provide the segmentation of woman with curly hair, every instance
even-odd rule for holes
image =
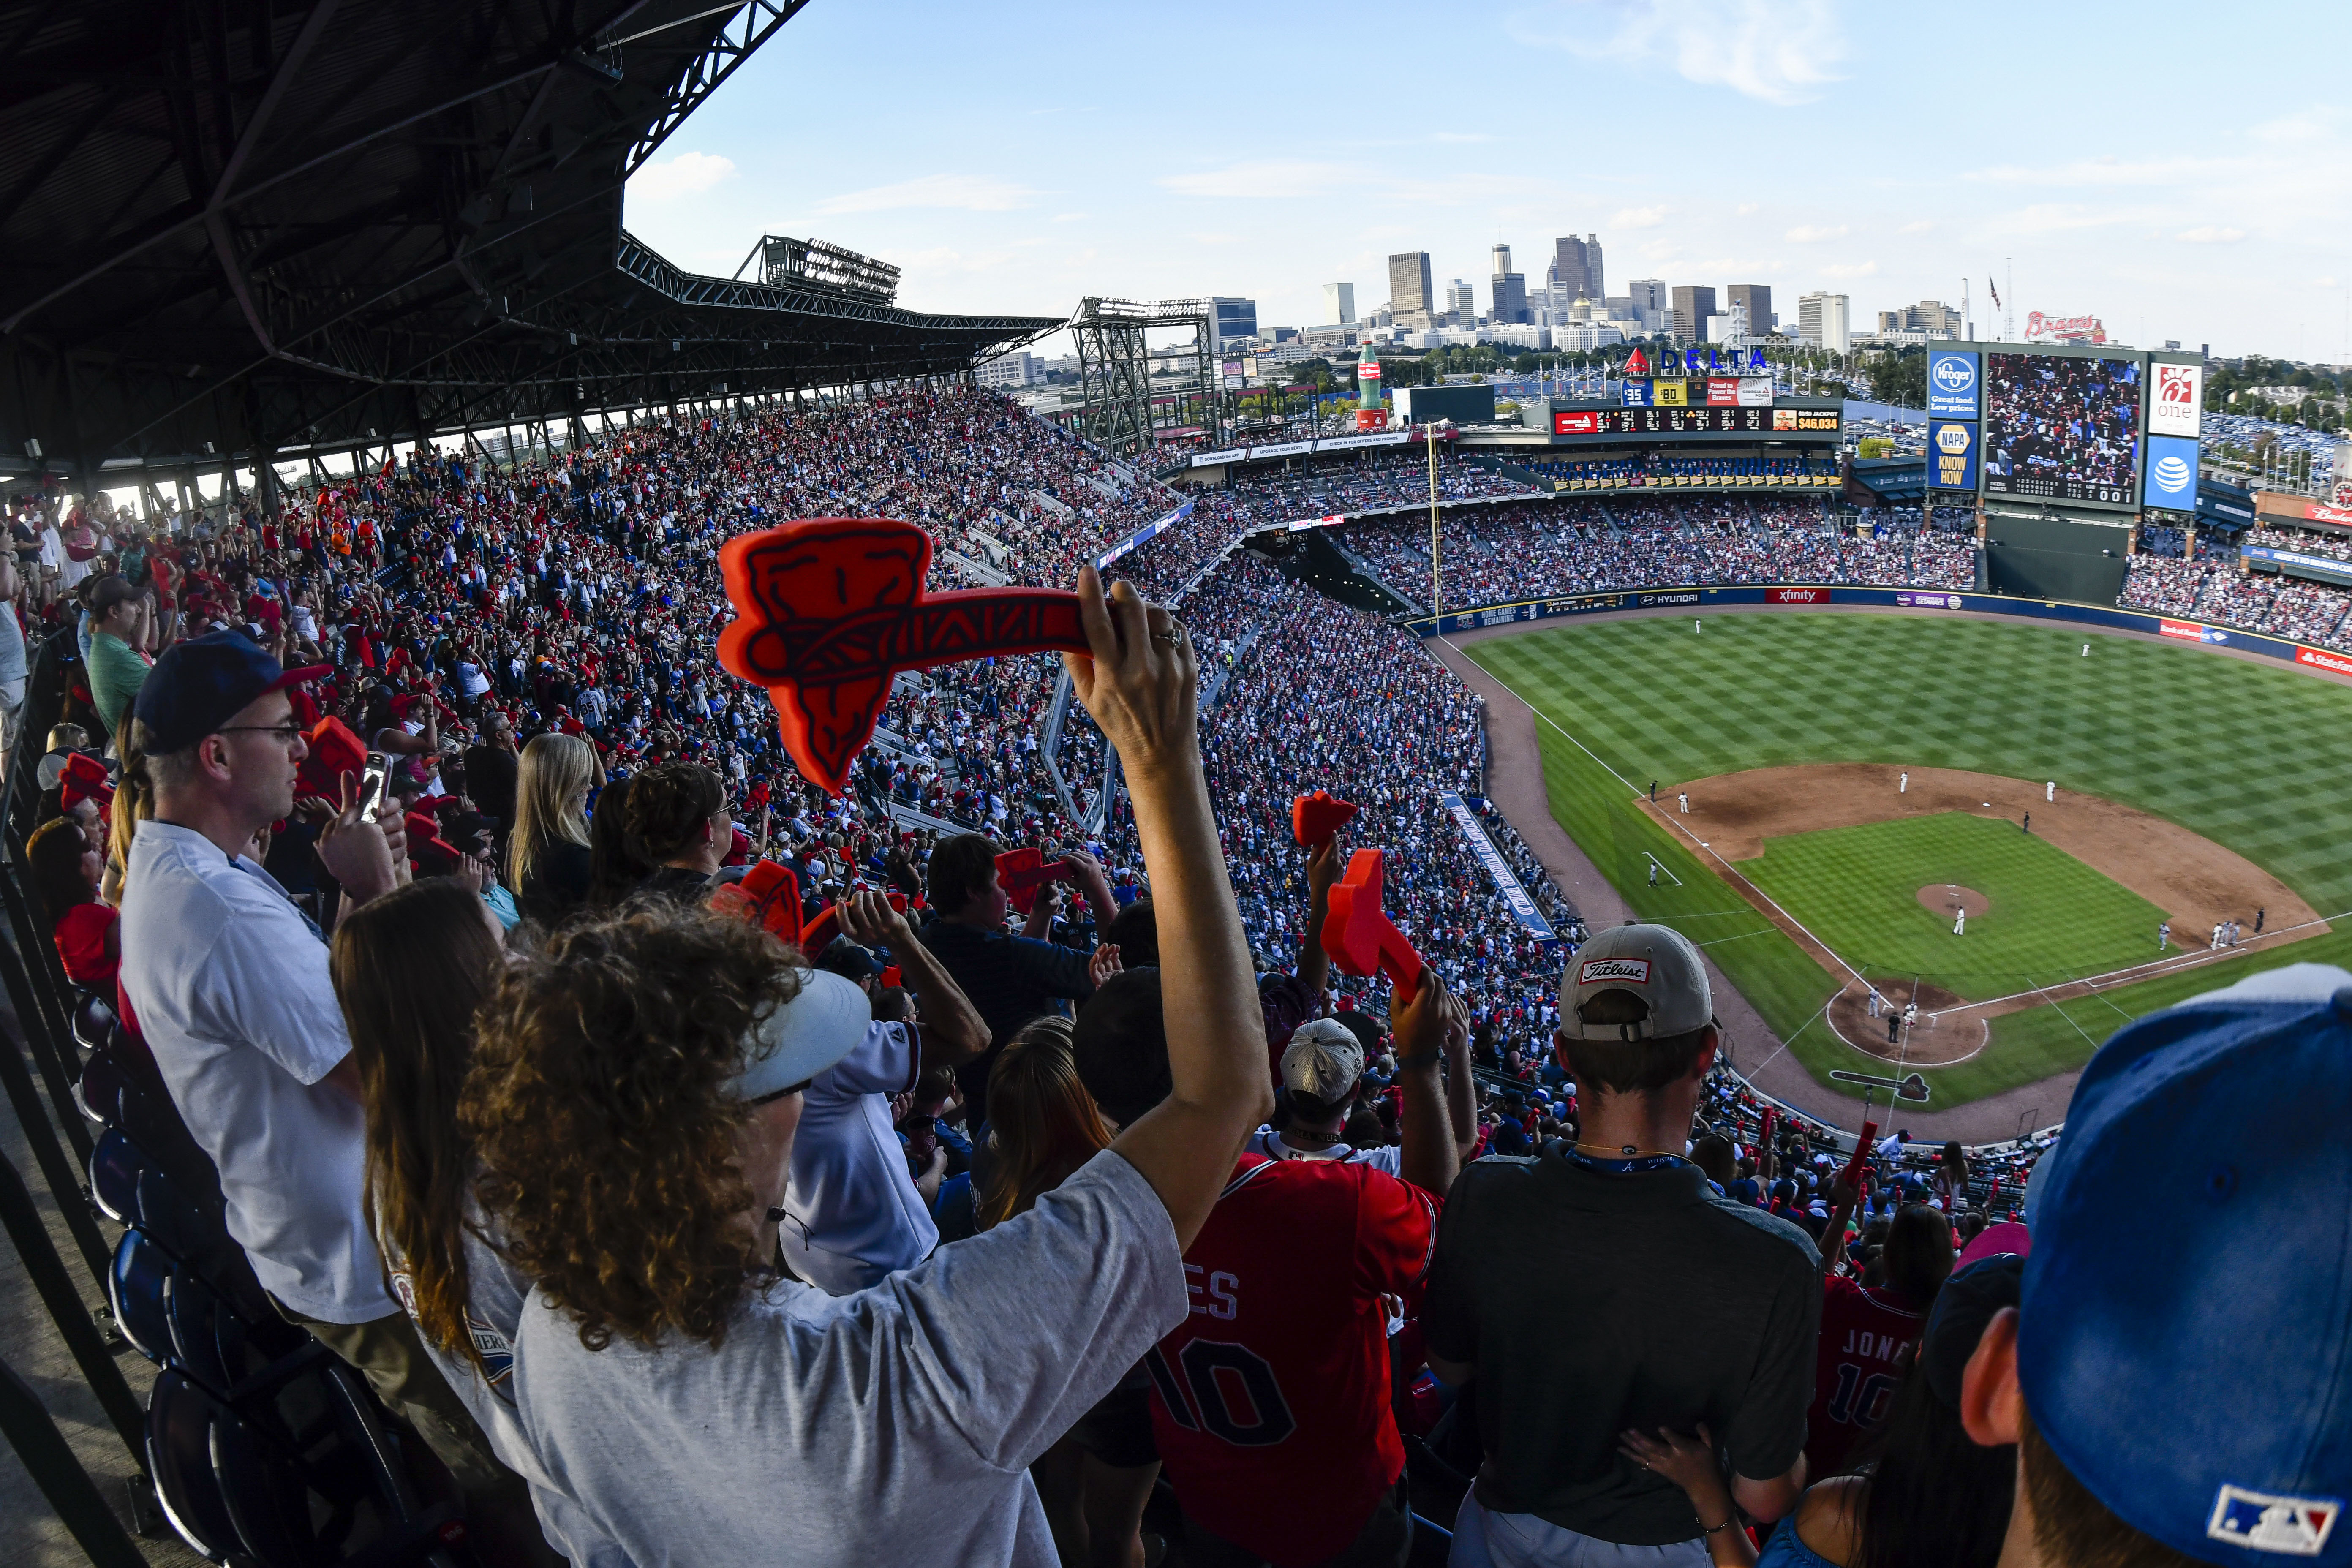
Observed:
[[[518,1415],[552,1482],[635,1562],[1053,1563],[1055,1549],[1027,1468],[1188,1312],[1182,1254],[1223,1189],[1244,1138],[1272,1110],[1261,1012],[1198,756],[1197,664],[1187,634],[1122,584],[1107,600],[1090,567],[1077,591],[1092,655],[1066,658],[1076,691],[1120,754],[1154,890],[1167,985],[1170,1096],[1029,1209],[853,1295],[836,1298],[774,1272],[777,1220],[806,1085],[855,1049],[873,1023],[855,984],[812,970],[759,930],[665,900],[572,928],[508,972],[487,1011],[462,1111],[486,1171],[478,1191],[511,1262],[537,1282],[520,1321],[514,1383]]]

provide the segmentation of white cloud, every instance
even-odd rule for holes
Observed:
[[[1555,47],[1584,59],[1623,65],[1661,65],[1699,86],[1726,86],[1746,96],[1783,107],[1814,100],[1822,87],[1842,79],[1834,68],[1847,54],[1843,32],[1830,0],[1554,0],[1509,16],[1505,28],[1522,43]]]
[[[1789,230],[1785,237],[1790,242],[1806,244],[1818,243],[1847,236],[1850,231],[1847,226],[1801,226]]]
[[[1496,139],[1492,134],[1481,132],[1442,132],[1435,134],[1433,140],[1441,144],[1465,144],[1492,142]]]
[[[993,180],[946,174],[940,174],[847,193],[826,199],[814,209],[824,216],[907,209],[941,209],[972,211],[1005,211],[1027,207],[1038,193],[1031,188]]]
[[[1822,268],[1828,276],[1839,279],[1856,279],[1873,277],[1878,272],[1878,265],[1874,259],[1857,264],[1833,264]]]
[[[2180,240],[2192,243],[2231,243],[2244,239],[2245,234],[2242,229],[2207,225],[2181,232],[2176,237]]]
[[[1063,223],[1084,220],[1089,215],[1075,212],[1055,214],[1051,221],[1056,223]]]
[[[1933,231],[1934,224],[1927,220],[1918,220],[1903,226],[1898,232],[1905,234],[1922,234]]]
[[[1613,226],[1622,229],[1636,229],[1656,227],[1663,224],[1670,210],[1663,205],[1620,209],[1611,220]]]
[[[652,162],[641,167],[628,182],[629,196],[650,200],[659,200],[708,190],[736,174],[736,165],[726,156],[688,151],[669,159]]]
[[[2101,211],[2075,204],[2037,204],[1988,218],[1985,226],[1996,234],[2036,235],[2066,232],[2145,222],[2152,216],[2160,216],[2142,207]]]
[[[2323,276],[2314,279],[2316,286],[2326,288],[2334,288],[2337,286],[2338,280],[2333,276]]]
[[[1262,160],[1234,163],[1223,168],[1163,177],[1157,183],[1180,195],[1231,199],[1255,197],[1290,198],[1308,197],[1327,193],[1336,186],[1360,184],[1363,172],[1347,164],[1299,160]]]
[[[1751,202],[1740,204],[1735,209],[1737,216],[1751,216],[1759,210],[1759,204]]]

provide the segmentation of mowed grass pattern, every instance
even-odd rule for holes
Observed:
[[[1766,839],[1764,855],[1736,867],[1830,948],[1867,976],[1922,977],[1971,1002],[2007,996],[2045,982],[2053,969],[2081,974],[2104,973],[2150,960],[2163,910],[2050,844],[2003,820],[1952,813]],[[1917,900],[1920,887],[1955,883],[1984,894],[1992,907],[1955,936],[1951,914],[1931,911]]]
[[[2162,816],[2222,844],[2277,875],[2326,915],[2352,910],[2352,688],[2187,647],[2031,625],[1892,615],[1751,612],[1709,616],[1700,634],[1687,616],[1573,625],[1482,642],[1466,650],[1551,721],[1536,725],[1553,815],[1642,916],[1673,923],[1701,942],[1825,1089],[1827,1070],[1855,1061],[1817,1019],[1834,986],[1822,967],[1738,900],[1686,847],[1633,805],[1629,788],[1801,762],[1858,762],[1956,768],[2057,783]],[[2352,964],[2352,930],[2339,930],[2272,957],[2241,959],[1998,1019],[1991,1050],[1936,1076],[1937,1103],[1948,1106],[2078,1066],[2122,1021],[2251,973],[2296,959]],[[1659,887],[1647,886],[1652,858],[1663,866]],[[2056,965],[2039,983],[2071,977]]]

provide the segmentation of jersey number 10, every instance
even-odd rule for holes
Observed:
[[[1885,1406],[1896,1386],[1897,1379],[1885,1373],[1874,1373],[1864,1379],[1862,1366],[1851,1362],[1838,1364],[1837,1384],[1825,1412],[1834,1421],[1867,1427],[1876,1425],[1884,1416]]]
[[[1269,1364],[1248,1347],[1234,1343],[1195,1339],[1187,1343],[1175,1358],[1182,1372],[1181,1381],[1160,1346],[1155,1345],[1143,1360],[1171,1420],[1187,1430],[1201,1431],[1239,1447],[1265,1447],[1281,1443],[1297,1426]]]

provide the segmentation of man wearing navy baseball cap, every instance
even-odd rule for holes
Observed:
[[[383,1400],[412,1425],[457,1478],[472,1508],[512,1507],[522,1493],[422,1348],[411,1321],[386,1290],[379,1255],[363,1216],[364,1128],[359,1082],[321,933],[252,856],[257,835],[292,812],[298,768],[309,751],[286,689],[328,672],[323,667],[284,670],[247,636],[226,630],[176,644],[160,656],[134,699],[124,782],[152,813],[136,823],[126,858],[120,980],[174,1105],[218,1170],[229,1229],[282,1314],[304,1326],[367,1378]],[[404,879],[406,838],[399,812],[370,823],[351,805],[326,824],[316,851],[351,903],[363,903]]]
[[[2352,972],[2295,963],[2134,1022],[2104,1045],[2080,1079],[2061,1141],[2032,1173],[2033,1241],[2020,1306],[1994,1315],[1965,1373],[1961,1415],[1976,1443],[2020,1445],[2017,1499],[2000,1568],[2095,1568],[2197,1563],[2248,1568],[2298,1560],[2330,1568],[2352,1563],[2352,1535],[2340,1523],[2352,1487],[2352,1170],[2344,1131],[2352,1121]],[[2137,1215],[2163,1215],[2155,1227],[2129,1224]]]

